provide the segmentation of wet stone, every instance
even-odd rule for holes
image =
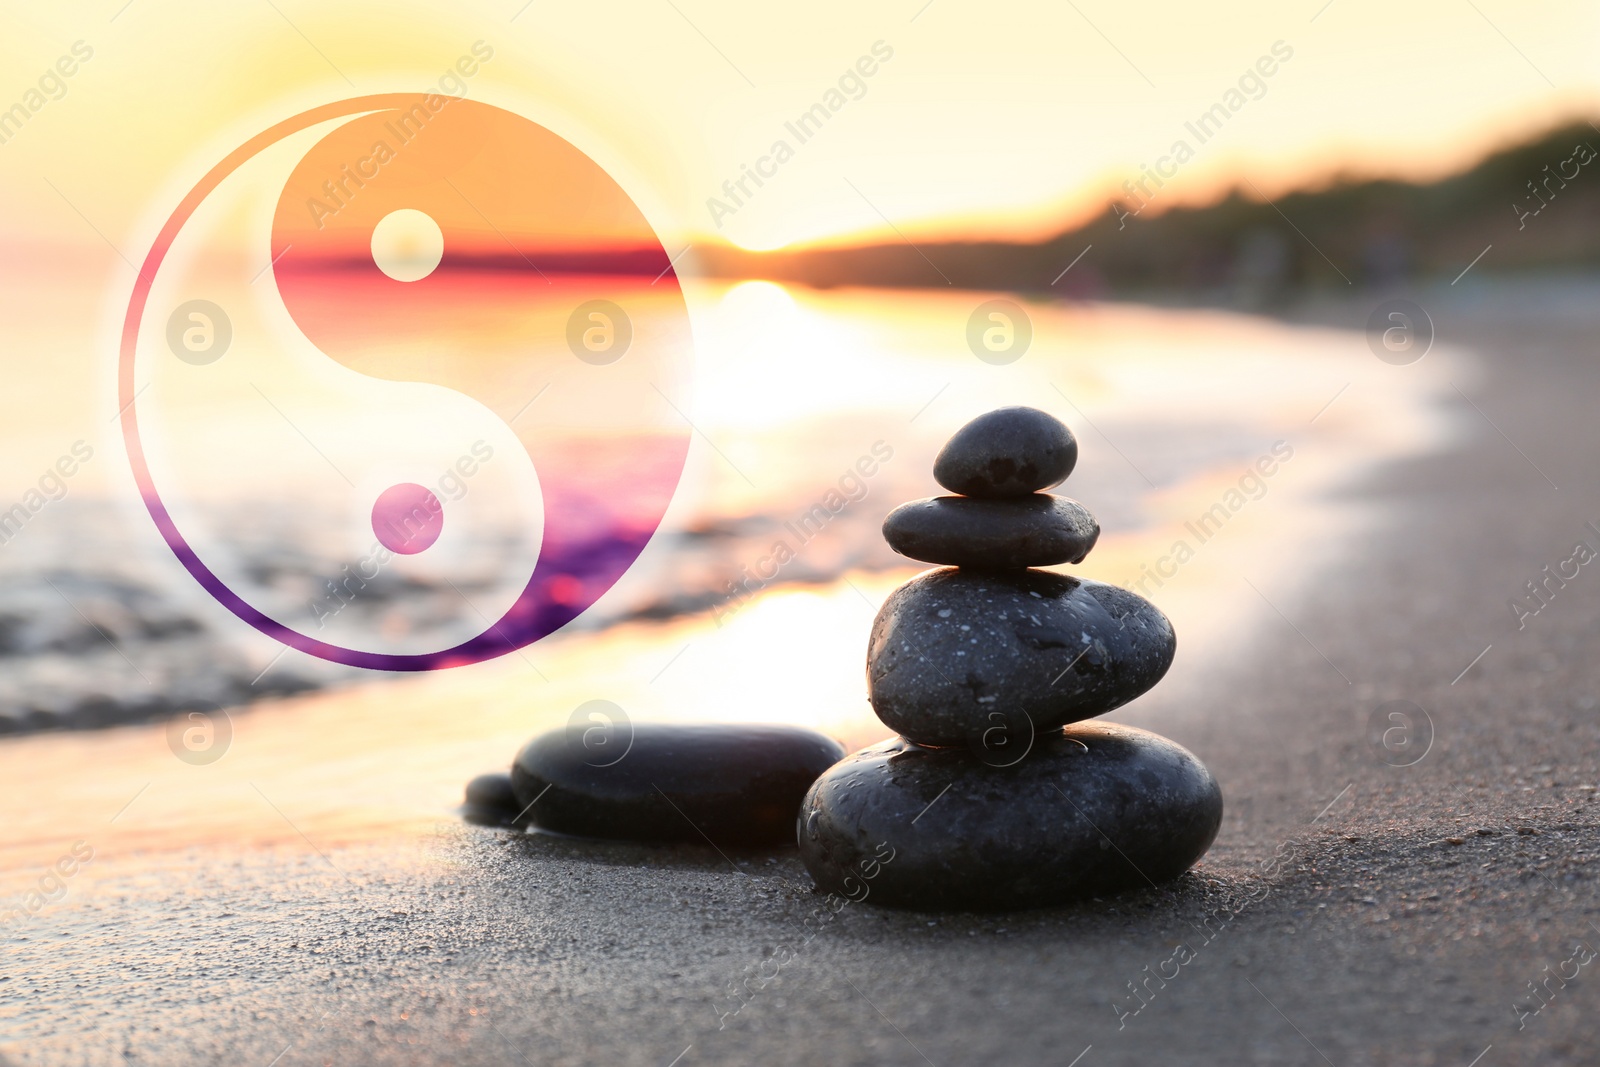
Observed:
[[[796,815],[802,797],[815,779],[845,754],[841,744],[819,733],[796,727],[756,724],[630,724],[601,753],[586,745],[582,727],[553,731],[530,741],[515,758],[511,778],[519,805],[528,806],[526,823],[539,829],[578,836],[643,841],[707,841],[724,848],[793,843]]]
[[[466,785],[463,812],[467,821],[484,825],[509,825],[518,814],[521,806],[517,803],[510,776],[503,773],[487,773],[474,778]]]
[[[965,749],[920,747],[899,737],[859,751],[829,770],[810,790],[802,805],[799,836],[801,856],[820,889],[880,904],[930,911],[1019,909],[1045,906],[1157,884],[1181,875],[1203,855],[1221,827],[1222,797],[1216,781],[1196,757],[1174,742],[1145,731],[1110,723],[1083,723],[1036,737],[1028,756],[1007,767],[992,766]]]
[[[1011,570],[1080,562],[1092,549],[1100,532],[1098,523],[1085,507],[1071,498],[1041,494],[1005,500],[983,500],[949,496],[924,499],[904,504],[892,511],[883,523],[883,535],[895,552],[923,562],[990,570]]]
[[[950,438],[935,460],[934,477],[946,490],[971,497],[1015,497],[1054,487],[1068,478],[1077,460],[1078,445],[1071,431],[1055,417],[1035,408],[1018,406],[998,409],[975,418]]]
[[[993,745],[997,729],[1012,737],[1041,732],[1118,708],[1153,687],[1171,666],[1176,637],[1166,616],[1150,602],[1120,587],[1046,571],[991,574],[942,568],[923,573],[890,594],[873,624],[867,658],[869,698],[876,714],[889,728],[918,743],[942,746]]]

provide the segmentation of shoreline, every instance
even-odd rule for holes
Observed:
[[[1461,419],[1493,418],[1447,448],[1386,464],[1339,484],[1326,506],[1365,516],[1344,560],[1290,558],[1295,597],[1250,609],[1251,627],[1114,718],[1169,735],[1198,754],[1223,784],[1227,812],[1216,845],[1191,874],[1158,888],[1062,908],[997,916],[927,915],[864,906],[844,908],[723,1031],[709,1007],[748,964],[759,969],[817,900],[792,850],[721,857],[707,849],[601,845],[486,830],[447,821],[351,847],[292,804],[282,814],[323,849],[219,842],[168,855],[160,878],[138,867],[82,885],[35,938],[6,941],[8,972],[29,991],[0,1001],[12,1037],[0,1049],[19,1064],[113,1062],[126,1047],[165,1064],[259,1057],[262,1062],[503,1063],[520,1055],[550,1063],[741,1063],[800,1055],[809,1062],[1060,1063],[1156,1063],[1177,1049],[1202,1062],[1468,1063],[1494,1045],[1484,1062],[1582,1063],[1600,1028],[1583,983],[1562,987],[1529,1018],[1513,1009],[1600,916],[1600,856],[1591,850],[1600,743],[1593,713],[1600,668],[1585,652],[1600,629],[1600,597],[1579,578],[1519,635],[1504,604],[1597,509],[1581,489],[1585,461],[1600,445],[1585,399],[1600,390],[1588,340],[1600,316],[1473,319],[1458,309],[1437,317],[1441,336],[1478,353],[1484,378],[1450,406]],[[1395,767],[1368,735],[1370,714],[1390,699],[1409,699],[1428,712],[1431,742],[1420,761]],[[1217,909],[1234,909],[1225,934],[1166,979],[1158,966]],[[1152,998],[1119,1030],[1132,979]],[[1496,430],[1534,458],[1565,491],[1553,492]],[[1328,321],[1359,330],[1367,308],[1349,305]],[[1295,850],[1274,877],[1261,864],[1286,844]],[[46,1005],[83,1005],[75,1030]],[[507,738],[527,728],[508,713]]]
[[[1353,333],[1295,329],[1226,311],[1176,312],[1113,304],[1036,309],[1039,357],[1000,370],[974,361],[964,341],[965,296],[908,295],[903,336],[879,302],[847,293],[786,292],[766,283],[696,291],[697,313],[712,327],[704,339],[707,383],[739,380],[745,332],[779,319],[800,348],[845,346],[867,369],[839,356],[818,375],[848,374],[837,388],[782,401],[780,427],[755,419],[726,383],[699,422],[718,437],[771,459],[756,493],[711,450],[700,451],[660,536],[625,578],[565,632],[575,638],[634,621],[692,625],[697,612],[735,623],[764,592],[829,594],[843,576],[896,574],[906,567],[878,538],[878,522],[891,505],[935,490],[916,456],[962,408],[1037,396],[1077,425],[1093,461],[1082,463],[1067,491],[1092,507],[1107,532],[1101,550],[1074,573],[1135,587],[1145,562],[1162,569],[1186,520],[1231,500],[1228,484],[1276,439],[1364,464],[1442,437],[1418,392],[1445,388],[1416,375],[1392,397],[1365,358],[1358,376],[1344,375]],[[163,720],[178,712],[238,707],[265,689],[272,696],[346,690],[367,677],[245,632],[179,568],[140,508],[85,487],[55,507],[48,528],[6,547],[0,612],[21,618],[0,645],[13,670],[0,690],[0,734],[19,735]],[[242,547],[291,618],[311,555],[321,559],[332,518],[306,505],[297,523],[238,506],[235,522],[263,533]],[[364,593],[338,617],[359,629],[388,619],[408,625],[456,590],[437,582]],[[1229,541],[1279,520],[1296,492],[1285,480],[1319,484],[1345,472],[1315,468],[1313,452],[1272,483],[1270,495],[1230,520]],[[1142,586],[1153,599],[1182,595],[1190,574],[1172,584],[1160,575]],[[790,529],[823,510],[830,519],[797,548]],[[1380,406],[1351,419],[1347,404],[1363,394]],[[1121,539],[1138,540],[1137,557],[1111,562]],[[114,460],[98,476],[115,483]],[[870,451],[902,456],[882,463]],[[1217,379],[1238,375],[1237,390]]]

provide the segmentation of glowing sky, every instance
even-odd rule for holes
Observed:
[[[10,5],[0,39],[0,109],[18,101],[80,39],[94,53],[0,150],[0,190],[7,204],[0,234],[14,241],[101,245],[96,229],[134,259],[133,235],[151,202],[169,194],[174,173],[214,159],[272,120],[341,96],[428,87],[482,39],[495,53],[468,81],[468,94],[552,124],[614,172],[670,243],[722,239],[753,247],[868,237],[971,235],[1037,236],[1104,206],[1108,192],[1162,154],[1280,40],[1294,52],[1163,191],[1173,201],[1203,199],[1245,174],[1267,194],[1335,170],[1434,175],[1594,104],[1600,87],[1600,7],[1576,2],[1309,0],[1220,4],[933,0],[826,0],[782,7],[722,0],[648,0],[345,3],[251,0],[209,5],[107,0],[87,5]],[[793,150],[717,229],[706,201],[764,157],[783,139]],[[786,126],[814,105],[840,104],[804,144]],[[871,74],[850,73],[881,41]]]

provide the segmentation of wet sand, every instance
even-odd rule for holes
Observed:
[[[1061,909],[1002,916],[930,916],[850,904],[808,942],[800,923],[820,902],[792,851],[724,856],[711,849],[602,846],[465,826],[384,779],[381,751],[318,752],[301,783],[248,779],[248,764],[214,787],[123,794],[106,782],[107,853],[67,880],[71,893],[7,939],[0,991],[4,1054],[14,1063],[733,1064],[1194,1063],[1473,1064],[1588,1062],[1600,1026],[1581,942],[1600,948],[1593,801],[1600,781],[1599,664],[1585,655],[1600,625],[1600,582],[1586,567],[1519,631],[1507,602],[1600,522],[1591,464],[1600,451],[1592,292],[1545,300],[1505,288],[1423,297],[1446,344],[1474,352],[1448,405],[1466,431],[1451,448],[1353,475],[1326,504],[1347,519],[1319,533],[1285,517],[1284,535],[1305,540],[1296,574],[1259,573],[1219,617],[1237,624],[1237,637],[1207,635],[1205,660],[1113,718],[1164,732],[1200,755],[1222,782],[1228,813],[1218,842],[1195,872],[1168,886]],[[1392,767],[1368,735],[1369,715],[1389,700],[1415,701],[1432,718],[1433,744],[1414,766]],[[451,750],[446,725],[436,723],[437,779],[417,787],[430,799],[460,765],[494,766],[526,726],[507,708],[502,732],[475,727],[470,751]],[[352,826],[306,802],[330,775],[386,781]],[[47,775],[27,821],[30,857],[96,836],[49,821]],[[138,761],[163,743],[148,727],[106,733],[96,758]],[[180,848],[184,825],[229,822],[227,796],[239,807],[240,839]],[[53,738],[24,738],[6,752],[83,778]],[[300,699],[278,710],[314,721],[329,700],[384,700],[376,688]],[[1372,307],[1363,301],[1306,316],[1358,331]],[[1516,1011],[1534,983],[1556,973],[1539,1014]],[[238,756],[270,760],[245,738],[256,715],[239,718]],[[481,684],[491,692],[528,666],[513,661]],[[762,962],[784,948],[799,955],[777,973]],[[474,691],[438,689],[475,715]],[[427,729],[421,716],[395,715],[395,731]],[[263,800],[282,824],[265,833]],[[1352,389],[1327,414],[1364,400]]]

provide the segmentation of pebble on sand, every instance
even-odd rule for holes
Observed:
[[[539,829],[578,836],[641,841],[709,841],[721,848],[793,843],[799,802],[815,779],[846,753],[838,742],[812,730],[789,726],[760,724],[637,724],[628,727],[632,734],[600,754],[585,746],[582,729],[556,730],[531,740],[516,757],[510,776],[519,805],[527,806],[526,822]]]
[[[463,812],[468,821],[486,825],[509,825],[519,811],[510,776],[504,773],[487,773],[474,778],[466,785]]]
[[[966,749],[924,748],[898,737],[857,752],[824,774],[809,791],[801,810],[799,833],[801,856],[821,889],[860,897],[864,864],[874,872],[864,898],[874,903],[923,910],[1009,910],[1056,905],[1076,899],[1157,884],[1181,875],[1206,851],[1220,829],[1222,792],[1208,770],[1188,750],[1158,735],[1114,723],[1083,723],[1036,738],[1028,757],[1008,767],[991,766]]]

